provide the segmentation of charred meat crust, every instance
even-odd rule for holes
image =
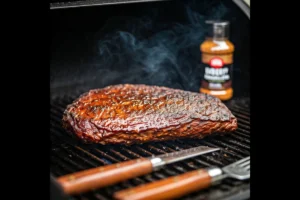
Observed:
[[[217,132],[224,133],[234,131],[237,127],[237,119],[223,103],[218,99],[209,95],[196,93],[163,87],[155,86],[125,84],[110,86],[100,89],[95,89],[83,94],[71,104],[66,109],[63,116],[63,127],[70,133],[86,143],[116,144],[123,143],[127,144],[140,143],[151,141],[161,141],[182,138],[202,138],[209,134]]]

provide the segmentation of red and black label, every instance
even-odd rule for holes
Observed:
[[[204,68],[204,78],[203,76],[204,81],[202,86],[203,86],[209,89],[225,89],[231,86],[232,64],[225,64],[221,57],[214,57],[208,61],[210,62],[206,64]]]

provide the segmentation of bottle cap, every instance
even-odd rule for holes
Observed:
[[[229,24],[231,24],[227,21],[215,20],[210,20],[206,21],[206,23],[211,25],[211,27],[209,29],[209,34],[208,32],[209,37],[211,37],[215,39],[221,39],[228,38],[229,36]]]

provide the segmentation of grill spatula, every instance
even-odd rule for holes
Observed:
[[[222,179],[228,177],[235,178],[241,180],[250,179],[250,157],[245,158],[227,166],[221,169],[217,167],[213,167],[192,171],[178,176],[174,176],[169,178],[132,188],[120,191],[114,194],[114,198],[118,200],[147,200],[160,199],[158,200],[178,198],[189,193],[202,189],[209,187],[209,186],[218,183]]]

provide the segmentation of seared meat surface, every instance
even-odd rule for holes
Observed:
[[[71,104],[67,106],[63,116],[63,127],[70,133],[86,143],[91,143],[112,144],[123,143],[127,144],[140,143],[151,141],[159,141],[183,138],[202,138],[212,133],[225,133],[233,131],[237,128],[237,119],[231,112],[219,99],[205,94],[197,93],[164,87],[141,85],[124,84],[120,85],[109,86],[101,89],[94,89],[82,95]]]

